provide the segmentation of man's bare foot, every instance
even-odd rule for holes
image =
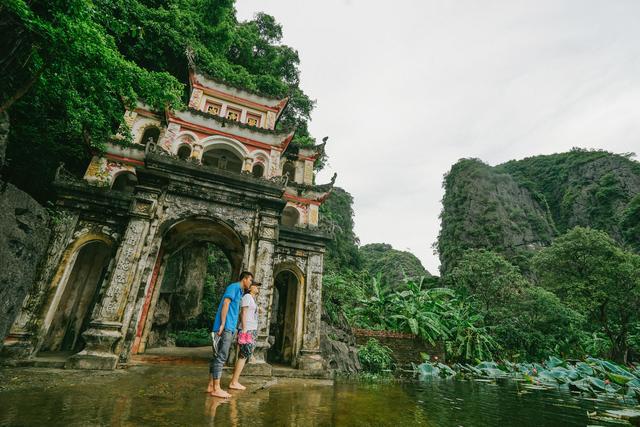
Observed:
[[[236,383],[230,383],[228,387],[229,389],[240,390],[245,390],[246,388],[246,387],[242,385],[238,382]]]
[[[211,396],[223,398],[227,398],[231,397],[231,394],[222,389],[217,389],[219,390],[213,390],[210,394]]]

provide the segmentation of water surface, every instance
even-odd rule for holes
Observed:
[[[414,426],[568,426],[607,425],[605,421],[590,420],[586,413],[622,407],[616,400],[600,401],[583,399],[562,390],[553,391],[537,390],[526,392],[516,383],[508,381],[492,384],[471,381],[439,380],[428,383],[409,382],[378,384],[366,384],[349,381],[336,381],[335,385],[309,380],[292,380],[278,379],[276,384],[265,378],[246,379],[247,391],[234,393],[234,397],[227,401],[209,397],[203,391],[206,384],[207,370],[203,367],[173,367],[142,366],[109,373],[22,368],[0,369],[0,426],[42,425],[87,426],[179,425],[258,426]]]

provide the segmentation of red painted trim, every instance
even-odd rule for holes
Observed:
[[[203,126],[198,125],[188,122],[177,117],[172,115],[169,120],[191,130],[202,132],[209,135],[219,135],[228,137],[239,141],[257,148],[260,148],[270,150],[274,148],[274,146],[248,138],[233,134],[220,131],[210,128]],[[292,135],[286,139],[290,139],[294,136]]]
[[[198,82],[193,82],[192,85],[193,88],[201,89],[204,94],[215,97],[216,99],[220,99],[233,102],[248,107],[265,110],[271,111],[277,114],[281,109],[279,106],[273,107],[263,104],[248,100],[248,99],[235,96],[212,88],[207,87],[202,84]]]
[[[135,164],[142,166],[144,165],[144,162],[139,160],[129,158],[116,155],[108,153],[106,153],[105,156],[106,158],[116,160],[122,161]]]
[[[295,196],[290,195],[285,193],[284,198],[291,201],[295,201],[300,203],[317,205],[318,206],[322,203],[320,202],[315,200],[303,198]]]
[[[132,354],[137,354],[140,344],[150,305],[153,295],[162,261],[163,250],[162,247],[159,251],[152,275],[149,288],[146,295],[139,323],[138,322],[136,335],[132,349]]]

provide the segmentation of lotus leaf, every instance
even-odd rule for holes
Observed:
[[[499,369],[498,365],[494,362],[484,361],[475,366],[477,367],[475,368],[482,369],[488,368],[491,369]]]
[[[593,391],[587,379],[580,379],[582,380],[573,381],[568,383],[569,389],[572,391],[586,392],[590,392],[593,393]]]
[[[554,368],[560,366],[566,366],[566,362],[554,356],[550,356],[546,363],[546,365],[550,368]]]
[[[432,365],[431,363],[426,362],[419,365],[418,366],[418,370],[420,375],[424,377],[434,377],[439,375],[440,371],[440,369]]]
[[[588,364],[583,362],[579,362],[576,364],[576,368],[579,373],[584,376],[592,376],[594,375],[594,371],[592,367]]]

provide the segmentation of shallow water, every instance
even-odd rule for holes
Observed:
[[[146,366],[113,373],[88,373],[76,371],[25,369],[0,369],[0,426],[47,425],[83,426],[92,425],[132,426],[137,425],[328,426],[334,425],[355,426],[381,425],[388,426],[422,425],[427,426],[564,426],[606,425],[603,421],[588,420],[587,411],[599,411],[621,407],[616,401],[595,401],[578,398],[566,391],[535,390],[522,394],[521,389],[515,382],[504,382],[497,385],[469,381],[439,380],[428,383],[409,382],[384,384],[365,384],[338,380],[335,385],[309,380],[278,380],[277,384],[268,384],[268,379],[246,379],[247,391],[237,393],[228,401],[212,398],[202,392],[206,382],[207,368]]]

